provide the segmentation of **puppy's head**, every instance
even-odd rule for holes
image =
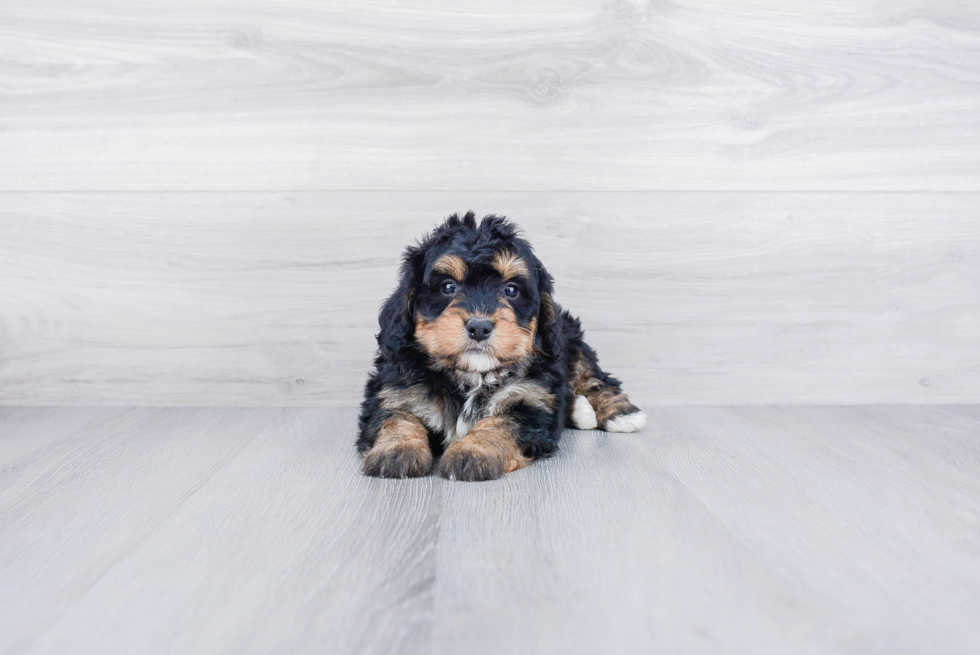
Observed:
[[[390,357],[414,342],[439,367],[475,373],[484,373],[517,364],[538,352],[547,357],[557,357],[557,337],[551,278],[526,241],[518,237],[517,228],[502,217],[486,216],[477,227],[473,213],[469,212],[461,219],[455,214],[419,244],[406,250],[399,287],[382,308],[380,319],[381,331],[378,338],[383,354]]]

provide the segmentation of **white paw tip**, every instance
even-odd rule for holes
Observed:
[[[636,432],[646,424],[647,415],[642,411],[638,411],[633,413],[618,416],[610,420],[605,423],[604,430],[608,432]]]
[[[588,400],[585,396],[577,395],[573,404],[572,421],[575,428],[582,430],[586,430],[595,429],[598,424],[595,412]]]

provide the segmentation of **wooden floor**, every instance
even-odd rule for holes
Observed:
[[[912,0],[830,2],[595,0],[494,1],[358,0],[6,1],[0,3],[0,653],[655,653],[980,653],[980,404],[980,378],[980,3]],[[450,213],[507,214],[521,225],[556,281],[557,300],[582,318],[590,343],[652,419],[639,436],[570,431],[558,456],[489,484],[365,479],[353,450],[354,410],[374,349],[378,306],[394,288],[400,251]]]
[[[491,483],[451,483],[436,477],[381,481],[360,476],[353,445],[354,409],[0,408],[0,651],[5,653],[126,652],[497,653],[805,652],[975,653],[980,634],[980,406],[650,407],[651,423],[640,435],[568,431],[559,455]]]

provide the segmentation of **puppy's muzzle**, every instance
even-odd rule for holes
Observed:
[[[490,320],[486,318],[479,318],[475,317],[467,320],[465,326],[468,334],[471,339],[477,342],[482,342],[489,338],[494,328],[494,323]]]

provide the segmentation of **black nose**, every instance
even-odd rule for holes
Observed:
[[[471,339],[480,342],[486,340],[492,332],[494,325],[491,320],[484,318],[469,318],[466,323],[466,329]]]

